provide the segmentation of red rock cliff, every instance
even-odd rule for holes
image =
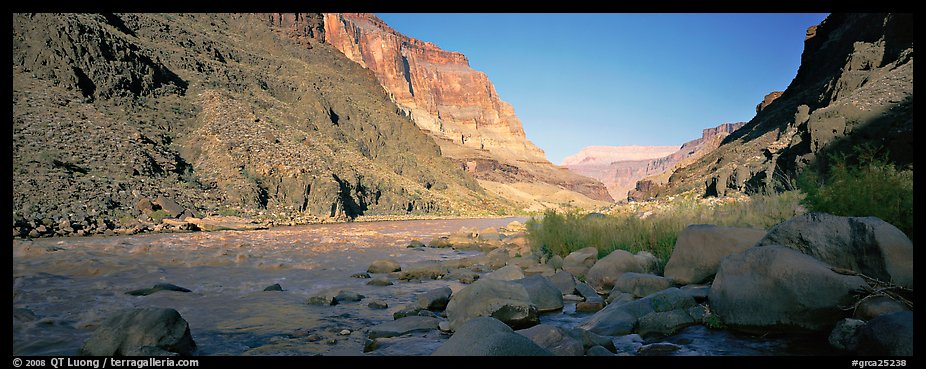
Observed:
[[[471,148],[487,150],[496,155],[517,160],[546,162],[543,151],[526,139],[522,126],[511,105],[501,100],[486,75],[471,68],[466,57],[461,53],[442,50],[432,43],[415,39],[398,33],[373,14],[325,13],[324,18],[324,39],[340,50],[348,57],[374,72],[384,87],[419,126],[437,136]]]

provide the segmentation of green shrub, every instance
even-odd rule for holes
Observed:
[[[859,151],[857,163],[850,163],[846,156],[832,158],[832,163],[828,168],[828,173],[824,174],[811,170],[804,171],[799,178],[799,187],[807,195],[802,202],[809,210],[828,213],[841,216],[875,216],[897,227],[913,241],[913,168],[899,169],[887,161],[886,155],[877,155],[863,148]]]
[[[155,224],[159,224],[164,219],[170,217],[170,213],[162,209],[157,210],[153,211],[152,212],[148,214]]]
[[[218,211],[218,215],[223,216],[238,216],[239,212],[235,209],[231,208],[223,208]]]
[[[619,248],[631,252],[648,251],[658,258],[657,273],[661,274],[673,250],[679,233],[687,226],[693,224],[712,224],[728,226],[768,228],[798,214],[801,194],[795,191],[780,194],[760,195],[735,200],[710,202],[693,196],[679,196],[670,201],[653,205],[645,217],[639,214],[639,209],[618,208],[609,216],[598,218],[585,218],[577,212],[560,213],[555,211],[547,211],[542,218],[531,218],[527,223],[527,237],[535,253],[565,256],[571,252],[586,247],[593,246],[599,250],[600,258]]]

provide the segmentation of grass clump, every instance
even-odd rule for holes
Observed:
[[[700,199],[692,193],[657,202],[630,204],[612,209],[606,217],[586,217],[575,211],[562,213],[548,210],[541,218],[531,218],[527,223],[527,237],[536,253],[565,256],[581,248],[592,246],[599,250],[599,256],[603,257],[615,250],[619,249],[631,252],[648,251],[657,258],[657,274],[661,274],[673,250],[679,233],[687,226],[693,224],[712,224],[728,226],[751,227],[766,229],[801,212],[799,204],[802,195],[797,190],[786,193],[722,199]]]
[[[164,219],[170,217],[170,213],[166,211],[161,209],[162,210],[155,210],[148,214],[148,216],[152,219],[155,224],[159,224]]]
[[[826,174],[810,170],[802,172],[798,182],[800,189],[807,194],[802,202],[809,210],[828,213],[841,216],[875,216],[897,227],[913,241],[913,172],[912,165],[907,168],[898,168],[887,160],[885,154],[877,155],[871,149],[861,148],[857,154],[859,158],[854,162],[850,162],[845,155],[833,158]]]

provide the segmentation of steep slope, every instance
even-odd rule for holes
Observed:
[[[726,138],[719,148],[691,164],[676,170],[665,187],[652,190],[653,194],[675,193],[695,188],[707,195],[723,195],[730,191],[753,193],[789,189],[801,169],[809,165],[825,168],[827,155],[835,153],[853,153],[854,148],[864,144],[873,145],[880,153],[889,153],[891,160],[900,165],[913,163],[913,14],[832,14],[819,25],[808,30],[800,67],[795,78],[781,96],[760,111],[749,123]]]
[[[648,166],[653,160],[665,157],[677,151],[679,146],[590,146],[584,148],[577,153],[564,159],[562,165],[575,173],[599,180],[606,186],[611,197],[616,200],[626,199],[627,191],[632,189],[637,180],[644,177],[649,170]]]
[[[473,176],[484,182],[492,182],[488,186],[504,196],[529,200],[521,204],[525,206],[557,206],[543,200],[546,196],[538,192],[532,196],[528,187],[543,186],[544,192],[564,190],[574,192],[573,200],[589,204],[611,200],[604,186],[594,180],[574,174],[547,161],[542,150],[526,139],[522,126],[511,105],[502,101],[485,74],[472,69],[463,54],[443,50],[431,43],[415,39],[397,32],[374,15],[330,13],[324,16],[325,40],[362,66],[371,69],[398,106],[420,126],[431,134],[441,147],[442,155],[451,159]],[[521,186],[516,191],[512,186]]]
[[[324,42],[322,15],[306,16],[209,14],[13,14],[13,198],[14,226],[48,235],[63,227],[90,233],[104,232],[146,216],[134,207],[139,201],[163,196],[196,213],[235,212],[282,222],[353,218],[360,215],[436,213],[475,214],[504,210],[509,202],[486,193],[471,176],[440,155],[440,147],[395,106],[373,75]]]
[[[670,177],[676,169],[688,165],[707,154],[718,148],[726,137],[745,125],[746,121],[736,123],[724,123],[715,127],[704,129],[700,138],[684,143],[677,151],[666,157],[646,162],[644,166],[645,170],[623,195],[629,200],[642,200],[652,196],[649,191],[667,183]]]

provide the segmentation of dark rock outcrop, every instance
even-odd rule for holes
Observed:
[[[80,349],[80,355],[101,356],[164,356],[191,355],[197,346],[191,336],[188,324],[175,309],[150,308],[124,310],[103,321],[93,334]]]

